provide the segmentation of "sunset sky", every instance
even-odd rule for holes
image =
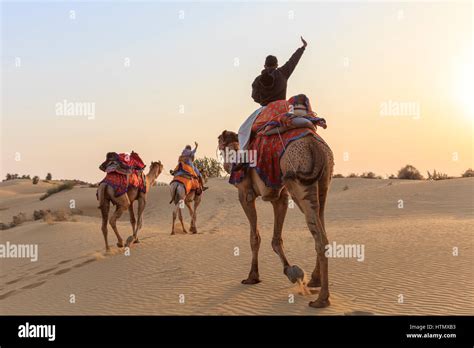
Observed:
[[[98,168],[108,151],[139,153],[146,163],[162,160],[166,172],[175,166],[178,155],[185,145],[198,141],[200,145],[197,157],[216,156],[217,136],[225,129],[237,131],[239,126],[258,106],[250,97],[252,80],[259,74],[267,54],[275,54],[282,65],[300,45],[300,34],[308,41],[308,47],[289,82],[288,97],[301,93],[308,95],[316,112],[327,120],[328,129],[318,131],[334,150],[337,173],[372,171],[383,176],[394,173],[406,164],[412,164],[426,176],[426,170],[436,170],[457,176],[473,165],[473,43],[472,2],[310,2],[188,2],[150,2],[104,2],[73,3],[57,2],[2,2],[1,51],[2,67],[1,176],[14,173],[44,176],[50,171],[54,178],[75,178],[95,182],[104,176]],[[95,103],[95,117],[56,115],[56,105],[64,101]],[[409,114],[397,114],[397,107],[412,105]],[[169,181],[169,175],[162,175],[161,181]]]

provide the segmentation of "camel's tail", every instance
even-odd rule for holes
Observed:
[[[174,204],[177,204],[179,200],[177,189],[178,187],[178,183],[177,185],[174,181],[171,185],[171,199],[169,203],[170,204],[174,202]]]
[[[99,202],[98,210],[99,209],[101,209],[105,202],[105,191],[108,185],[102,184],[98,187],[96,194],[97,199]]]

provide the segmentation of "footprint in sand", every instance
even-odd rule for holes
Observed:
[[[38,275],[47,273],[52,271],[56,269],[57,269],[57,267],[53,267],[36,273]]]
[[[32,289],[40,286],[44,284],[47,281],[42,281],[38,282],[31,284],[25,286],[20,289]]]
[[[73,268],[65,268],[67,269],[62,269],[54,273],[54,275],[60,275],[68,272]]]
[[[21,277],[16,279],[15,279],[11,281],[5,283],[6,285],[10,285],[18,282],[22,280],[23,279],[25,278]]]
[[[78,268],[90,263],[96,261],[96,260],[94,257],[93,259],[89,259],[79,264],[73,266],[73,268]]]
[[[17,292],[17,290],[14,290],[10,291],[4,294],[0,295],[0,300],[2,300],[9,297],[15,293]]]
[[[74,260],[70,259],[67,259],[69,260],[64,260],[59,262],[58,265],[60,265],[71,262],[72,261]]]

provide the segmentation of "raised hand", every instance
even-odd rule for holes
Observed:
[[[301,35],[301,40],[303,44],[303,47],[306,47],[307,46],[307,42],[304,40],[302,36]]]

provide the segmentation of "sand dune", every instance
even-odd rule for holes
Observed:
[[[251,286],[239,284],[246,277],[251,263],[247,221],[237,199],[237,191],[223,179],[211,179],[198,213],[198,235],[171,235],[171,209],[167,187],[154,187],[149,195],[140,243],[132,248],[130,257],[115,247],[110,254],[105,255],[94,188],[79,187],[58,193],[40,202],[39,197],[49,187],[47,183],[32,185],[30,181],[18,180],[0,183],[0,221],[5,223],[21,211],[30,216],[37,209],[68,209],[71,199],[83,213],[75,222],[58,222],[49,224],[42,221],[28,222],[11,229],[0,231],[0,243],[39,244],[39,259],[36,263],[26,259],[0,259],[0,314],[146,314],[169,315],[181,314],[238,315],[269,314],[311,315],[404,314],[441,314],[474,315],[474,254],[472,245],[474,178],[434,181],[415,181],[356,179],[333,179],[327,207],[326,222],[330,242],[365,245],[365,258],[362,263],[353,258],[334,258],[329,260],[330,275],[331,307],[317,310],[306,305],[318,295],[304,295],[283,274],[278,256],[271,249],[273,212],[270,204],[258,200],[259,224],[262,240],[260,251],[260,272],[262,283]],[[283,236],[287,255],[291,263],[297,264],[310,274],[315,262],[314,243],[300,212],[295,208],[289,209]],[[118,225],[123,238],[129,236],[131,229],[125,214]],[[109,241],[115,243],[115,237],[109,228]],[[453,256],[453,247],[458,247],[459,255]],[[71,294],[75,296],[75,303],[70,303]],[[235,248],[239,248],[240,254],[234,255]],[[404,303],[398,303],[402,294]]]

